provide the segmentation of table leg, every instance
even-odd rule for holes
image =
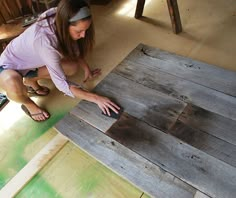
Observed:
[[[176,34],[180,33],[181,31],[182,33],[182,27],[179,11],[178,7],[177,0],[167,0],[168,7],[171,21],[172,25],[173,32]]]
[[[145,0],[138,0],[137,3],[135,14],[135,18],[137,19],[141,17],[142,15],[145,3]]]

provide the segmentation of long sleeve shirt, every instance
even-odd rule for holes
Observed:
[[[55,32],[55,28],[54,24],[55,18],[53,17],[47,18],[50,20],[39,20],[46,16],[53,16],[56,12],[56,8],[51,8],[40,16],[38,21],[25,30],[23,33],[11,41],[3,52],[0,57],[0,65],[5,69],[11,69],[19,71],[23,76],[27,71],[46,66],[50,76],[57,89],[61,91],[66,95],[74,97],[73,93],[71,92],[69,87],[70,85],[66,78],[65,74],[61,66],[61,60],[63,57],[58,50],[58,41]],[[50,23],[51,27],[47,24]]]

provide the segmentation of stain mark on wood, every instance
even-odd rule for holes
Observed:
[[[148,134],[144,131],[139,132],[135,130],[133,130],[133,126],[136,125],[136,122],[132,119],[129,118],[133,116],[129,116],[127,113],[123,113],[119,121],[113,124],[113,126],[105,133],[117,141],[123,144],[124,143],[129,145],[134,144],[145,144],[154,145],[157,143],[154,137],[154,136]]]

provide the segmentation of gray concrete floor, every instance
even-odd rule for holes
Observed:
[[[179,9],[183,28],[183,32],[177,35],[172,32],[171,24],[167,6],[166,0],[146,0],[146,4],[143,12],[144,17],[139,20],[133,18],[137,0],[112,0],[110,3],[104,6],[93,5],[92,8],[96,33],[96,47],[88,59],[88,61],[92,67],[102,67],[104,76],[112,69],[134,48],[140,43],[142,43],[197,60],[201,61],[231,70],[236,71],[236,35],[236,0],[200,0],[196,1],[182,0],[178,0]]]

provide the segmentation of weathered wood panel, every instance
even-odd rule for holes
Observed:
[[[148,65],[156,68],[157,70],[165,72],[195,83],[204,86],[221,92],[232,96],[236,96],[236,72],[230,71],[211,65],[185,57],[180,56],[155,48],[140,44],[128,55],[126,59],[132,60],[138,67],[145,67]]]
[[[141,65],[138,63],[134,62],[134,58],[130,55],[112,72],[114,72],[124,77],[139,83],[163,93],[181,100],[185,102],[193,104],[201,107],[208,110],[224,116],[228,118],[236,120],[236,98],[198,84],[189,81],[179,77],[163,72],[158,69],[158,65],[150,65],[152,64]]]
[[[176,137],[202,151],[218,159],[223,161],[232,166],[236,167],[236,146],[222,140],[218,138],[200,130],[188,126],[179,121],[177,121],[177,123],[169,130],[169,134],[170,134]],[[224,133],[223,131],[222,134]]]
[[[136,152],[153,163],[156,164],[177,177],[193,186],[208,195],[214,197],[221,197],[234,198],[236,193],[236,168],[229,165],[181,141],[170,135],[166,134],[127,114],[123,114],[121,118],[105,133],[128,148]]]
[[[155,91],[154,90],[144,86],[136,83],[117,74],[111,73],[96,87],[94,91],[100,94],[111,98],[118,103],[121,107],[125,108],[126,112],[150,124],[151,125],[161,129],[166,130],[172,126],[175,122],[180,114],[182,112],[186,105],[185,103],[181,101]]]
[[[235,167],[236,160],[235,153],[235,146],[230,144],[215,137],[199,130],[195,130],[182,124],[178,121],[170,131],[171,134],[177,137],[200,150],[205,152]],[[83,101],[75,108],[70,112],[79,118],[84,120],[91,125],[96,127],[104,132],[113,124],[116,120],[102,116],[101,116],[100,112],[96,106],[88,102]],[[125,126],[124,128],[124,132],[120,132],[121,134],[125,133],[127,138],[130,140],[137,141],[140,143],[140,147],[143,147],[142,142],[153,145],[155,144],[149,141],[154,141],[152,137],[148,137],[147,134],[144,132],[146,135],[142,135],[145,137],[139,137],[138,134],[135,134],[134,137],[129,137],[129,133],[127,133]],[[104,121],[110,123],[105,125],[106,127],[103,126]],[[129,146],[132,143],[128,142]],[[135,127],[133,130],[136,131]]]
[[[185,196],[196,197],[235,197],[236,191],[235,144],[234,132],[236,116],[235,79],[235,73],[218,68],[213,66],[142,45],[139,45],[126,59],[95,88],[95,92],[110,98],[125,109],[119,121],[103,116],[100,109],[94,104],[84,101],[76,106],[56,127],[61,132],[67,136],[78,145],[112,169],[124,176],[124,177],[155,197],[181,197]],[[175,178],[178,184],[166,178],[166,174]],[[166,184],[171,185],[171,191],[167,193],[162,187],[170,188]],[[187,182],[187,187],[183,182],[179,184],[180,180]],[[165,177],[159,173],[161,169],[164,173]],[[105,132],[108,136],[103,135],[101,131]],[[153,172],[147,172],[146,167]],[[163,180],[167,182],[161,186]],[[222,133],[225,128],[226,133]],[[153,182],[157,179],[157,183]]]
[[[134,152],[126,148],[119,143],[107,136],[90,125],[72,115],[69,114],[56,124],[55,128],[73,141],[73,142],[107,166],[122,176],[154,197],[164,197],[168,198],[177,197],[185,198],[193,197],[196,191],[196,189],[187,184],[165,171],[161,168],[151,163],[147,160]]]
[[[99,129],[99,130],[104,132],[108,130],[116,120],[116,119],[111,118],[103,115],[101,112],[101,111],[96,104],[86,101],[81,101],[78,105],[71,110],[70,113],[74,115],[83,120],[91,125],[95,128]]]
[[[236,145],[236,121],[231,119],[226,118],[217,114],[207,111],[206,110],[196,106],[192,105],[188,105],[184,110],[178,119],[182,122],[191,127],[203,131],[227,142],[231,144]]]

